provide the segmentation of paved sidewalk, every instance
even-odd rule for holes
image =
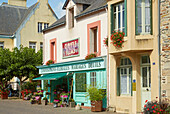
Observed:
[[[0,114],[93,114],[97,113],[102,114],[115,114],[117,113],[109,112],[92,112],[88,109],[84,109],[77,111],[73,108],[64,107],[62,108],[53,108],[53,106],[51,105],[46,105],[46,106],[35,104],[32,105],[28,102],[30,101],[24,101],[20,99],[14,99],[16,100],[10,99],[12,100],[0,100]]]

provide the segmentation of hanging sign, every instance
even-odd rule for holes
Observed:
[[[80,38],[69,41],[65,42],[62,43],[63,57],[64,58],[72,57],[79,56],[79,39]]]

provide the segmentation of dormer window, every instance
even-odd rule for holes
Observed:
[[[68,19],[69,23],[67,24],[69,24],[69,28],[73,28],[74,26],[74,8],[75,7],[69,9],[69,15]]]

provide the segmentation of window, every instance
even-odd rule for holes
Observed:
[[[97,46],[98,41],[98,37],[97,32],[98,31],[97,27],[90,29],[90,53],[98,52],[97,48],[98,44]]]
[[[120,65],[117,71],[118,71],[117,78],[117,93],[118,97],[120,95],[132,95],[132,64],[130,60],[131,59],[126,58],[122,58],[120,62]]]
[[[48,28],[49,23],[44,23],[44,29]]]
[[[36,42],[29,42],[29,48],[35,49],[36,51]]]
[[[43,44],[44,43],[40,42],[40,49],[44,50],[43,49]]]
[[[76,93],[77,92],[86,92],[86,73],[76,73],[75,78]]]
[[[41,33],[42,31],[42,23],[40,22],[38,22],[38,33]]]
[[[151,22],[152,18],[152,0],[136,0],[136,34],[150,34],[152,32],[151,27],[152,29],[151,23],[152,25],[152,20]]]
[[[4,42],[0,42],[0,48],[4,49]]]
[[[50,39],[50,59],[56,62],[57,60],[57,54],[56,43],[56,39],[52,39],[51,41]]]
[[[126,9],[127,0],[123,0],[125,1],[117,4],[113,4],[111,7],[111,13],[112,11],[111,16],[111,31],[123,31],[125,34],[126,37],[127,33],[127,7]]]
[[[96,85],[96,72],[90,72],[90,85],[95,87]]]
[[[69,28],[73,28],[74,26],[74,8],[70,8],[72,9],[69,9]]]
[[[95,22],[94,22],[87,25],[87,46],[88,50],[87,48],[88,52],[87,52],[88,54],[92,53],[97,52],[97,56],[99,56],[101,53],[101,22],[100,20]]]

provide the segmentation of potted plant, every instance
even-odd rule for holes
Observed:
[[[104,38],[103,42],[106,48],[107,46],[108,48],[108,37],[107,37],[105,38]]]
[[[91,86],[87,88],[87,92],[88,92],[87,96],[89,96],[89,98],[91,101],[91,111],[94,112],[98,111],[102,111],[102,101],[105,96],[105,94],[102,90],[97,88],[98,87],[95,87]]]
[[[35,98],[31,98],[30,101],[31,104],[35,104],[36,101]]]
[[[75,107],[75,103],[74,99],[70,98],[72,99],[69,99],[69,104],[71,108]]]
[[[48,100],[47,97],[44,97],[42,101],[43,106],[44,105],[47,105]]]
[[[2,80],[2,82],[0,84],[1,95],[1,99],[8,99],[8,95],[9,91],[7,87],[7,82],[6,84],[5,80]]]
[[[123,45],[122,44],[124,43],[124,39],[125,33],[120,31],[113,31],[110,38],[112,42],[111,43],[117,48],[122,48]]]
[[[88,54],[85,58],[85,60],[88,60],[96,57],[98,56],[94,53],[90,53],[92,54]]]
[[[48,60],[46,63],[46,65],[54,64],[54,61],[52,60]]]
[[[53,107],[56,108],[57,107],[60,100],[56,99],[54,99],[53,103]]]

